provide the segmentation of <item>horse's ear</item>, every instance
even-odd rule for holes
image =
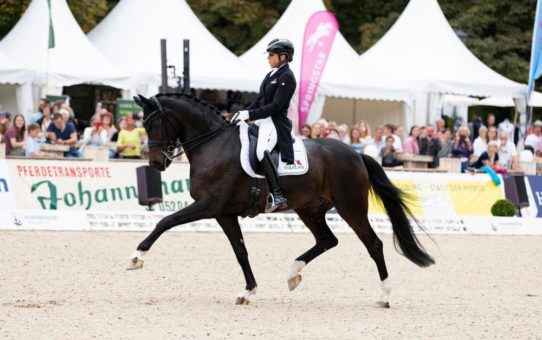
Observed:
[[[145,105],[141,99],[139,97],[135,96],[133,98],[137,105],[138,105],[142,108],[144,108],[144,104]]]

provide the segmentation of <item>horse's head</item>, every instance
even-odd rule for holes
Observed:
[[[175,131],[171,120],[168,120],[165,109],[157,97],[152,97],[148,99],[141,95],[134,97],[136,103],[143,108],[144,115],[143,120],[143,125],[148,135],[149,153],[149,165],[160,171],[164,171],[172,162],[172,157],[176,148],[177,142],[178,132]]]

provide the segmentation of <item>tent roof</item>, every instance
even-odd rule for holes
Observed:
[[[113,65],[90,43],[73,16],[65,0],[57,0],[51,1],[51,9],[55,40],[55,47],[48,50],[49,34],[49,12],[47,1],[41,0],[33,0],[26,11],[16,25],[0,43],[0,47],[11,59],[16,60],[24,68],[34,72],[34,83],[40,85],[66,86],[81,83],[89,83],[104,84],[118,87],[121,80],[126,79],[127,75]]]
[[[501,97],[503,96],[497,97],[489,97],[479,101],[476,105],[483,106],[508,107],[514,107],[515,105],[512,97]],[[530,99],[530,105],[534,107],[542,107],[542,93],[538,92],[533,92]]]
[[[360,64],[363,70],[378,70],[385,75],[408,83],[411,88],[424,91],[482,96],[503,95],[516,97],[525,96],[527,87],[503,77],[488,67],[473,55],[458,38],[445,17],[436,0],[411,0],[404,11],[396,22],[390,29],[377,43],[360,57]]]
[[[131,74],[131,87],[150,84],[157,86],[161,83],[161,64],[160,39],[167,39],[168,65],[175,65],[177,75],[181,77],[183,69],[183,39],[190,39],[190,75],[191,87],[214,89],[234,89],[250,91],[257,91],[259,83],[250,84],[244,69],[236,56],[219,42],[205,27],[193,12],[185,0],[160,0],[156,1],[140,0],[121,0],[109,14],[88,35],[91,41],[118,66]]]
[[[393,83],[386,81],[372,70],[368,70],[361,74],[356,74],[355,67],[359,61],[359,56],[342,35],[339,31],[335,37],[320,83],[320,91],[329,96],[386,100],[407,100],[411,97],[398,82]],[[239,58],[249,69],[249,73],[260,82],[269,70],[269,66],[265,53],[268,42],[275,38],[285,38],[292,41],[296,50],[293,61],[290,65],[299,82],[302,49],[305,27],[310,17],[316,12],[326,10],[322,0],[292,0],[289,6],[269,32],[250,49]]]
[[[25,83],[31,81],[31,72],[25,70],[19,65],[14,62],[4,53],[0,50],[0,83]]]

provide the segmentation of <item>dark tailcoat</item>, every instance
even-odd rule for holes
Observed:
[[[293,139],[291,135],[292,123],[287,114],[289,105],[296,88],[296,81],[293,73],[290,69],[288,63],[277,70],[274,74],[270,76],[271,72],[266,75],[261,85],[259,94],[257,100],[247,108],[251,120],[263,119],[271,116],[277,132],[277,144],[281,154],[281,159],[285,162],[290,164],[294,163],[293,143]]]

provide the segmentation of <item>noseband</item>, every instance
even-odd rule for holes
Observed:
[[[162,131],[165,131],[165,139],[158,140],[149,138],[148,143],[149,148],[162,146],[161,152],[167,159],[171,161],[184,153],[196,148],[198,146],[203,144],[215,136],[221,131],[227,127],[236,126],[231,124],[226,123],[215,129],[211,130],[182,142],[175,136],[175,140],[171,139],[168,133],[168,128],[164,125],[168,124],[175,128],[175,127],[168,118],[161,104],[157,98],[154,96],[150,98],[156,106],[156,109],[143,121],[143,125],[148,134],[152,128],[152,123],[158,119],[160,119],[166,124],[161,124]],[[184,148],[176,154],[174,154],[175,150],[180,147]],[[186,145],[193,142],[198,142],[188,147]]]

